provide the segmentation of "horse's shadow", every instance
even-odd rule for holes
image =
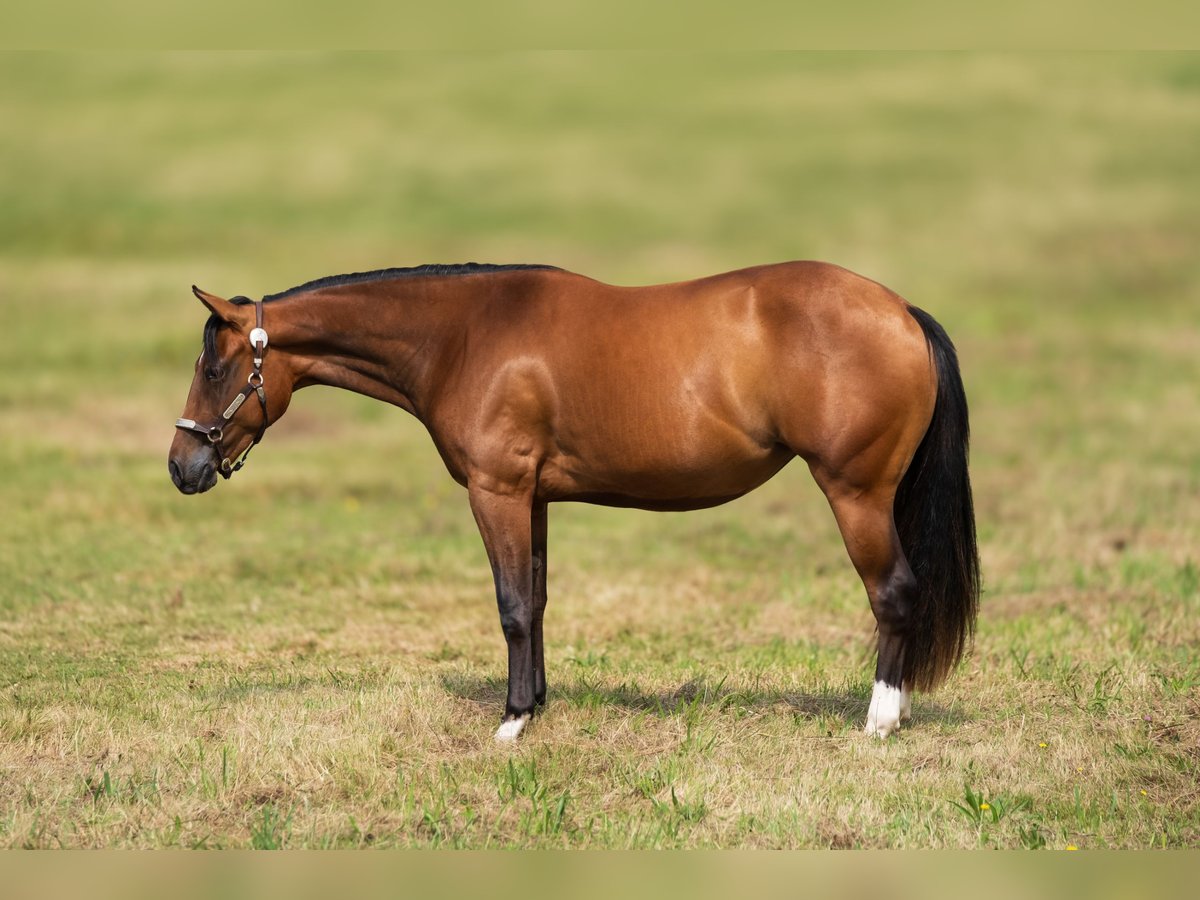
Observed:
[[[590,708],[617,707],[666,719],[686,714],[697,709],[720,711],[763,711],[775,709],[789,713],[798,720],[819,721],[835,727],[859,726],[866,717],[870,700],[870,687],[863,691],[849,689],[808,692],[786,691],[731,685],[726,678],[714,683],[699,679],[688,680],[674,690],[648,691],[627,680],[577,678],[554,682],[549,689],[549,703],[562,702],[571,707]],[[499,678],[484,678],[461,674],[447,674],[442,677],[443,687],[452,695],[489,708],[503,708],[506,696],[506,682]],[[932,721],[960,725],[968,719],[961,711],[922,697],[913,709],[913,722]]]

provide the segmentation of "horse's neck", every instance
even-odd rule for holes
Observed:
[[[446,315],[439,315],[436,307],[448,305],[444,299],[436,303],[414,291],[411,297],[395,296],[403,287],[380,288],[382,283],[368,283],[349,290],[330,291],[318,296],[300,295],[280,302],[286,303],[287,341],[293,345],[295,387],[318,384],[342,388],[397,405],[419,416],[426,387],[446,339]]]

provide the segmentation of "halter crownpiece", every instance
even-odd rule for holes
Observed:
[[[265,381],[261,370],[269,338],[263,327],[263,300],[255,301],[256,327],[250,332],[249,339],[254,352],[253,369],[247,379],[247,383],[225,409],[217,423],[206,427],[192,419],[178,418],[175,427],[203,435],[213,446],[221,462],[219,469],[222,476],[227,479],[243,467],[251,449],[261,441],[269,424],[269,418],[265,394]],[[221,444],[223,437],[223,425],[229,421],[252,393],[257,395],[262,411],[262,419],[259,429],[252,442],[235,463],[226,456]]]

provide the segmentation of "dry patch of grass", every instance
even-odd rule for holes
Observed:
[[[869,741],[860,732],[871,682],[865,653],[870,621],[849,570],[810,575],[804,592],[780,591],[766,575],[734,591],[720,585],[730,573],[696,562],[685,579],[647,569],[639,576],[572,563],[570,525],[552,573],[550,628],[551,703],[515,750],[496,748],[490,738],[503,698],[502,645],[477,547],[464,547],[460,559],[425,584],[341,586],[293,600],[272,585],[274,569],[248,590],[216,571],[213,594],[199,598],[78,602],[62,616],[30,604],[3,633],[9,680],[0,717],[0,765],[9,774],[0,829],[14,846],[980,846],[1180,846],[1196,840],[1197,667],[1182,647],[1147,629],[1131,644],[1138,612],[1181,601],[1132,591],[1119,600],[1035,591],[1027,605],[1008,597],[988,601],[973,658],[941,693],[918,700],[913,723],[894,741]],[[777,596],[755,608],[744,600],[773,590]],[[623,540],[600,524],[596,540]]]

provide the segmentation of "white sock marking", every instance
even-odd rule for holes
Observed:
[[[874,685],[865,731],[869,735],[885,738],[899,728],[901,709],[901,689],[892,687],[881,681],[877,681]]]
[[[494,736],[495,741],[499,743],[510,743],[515,741],[530,718],[529,713],[517,718],[505,720],[500,726]]]

